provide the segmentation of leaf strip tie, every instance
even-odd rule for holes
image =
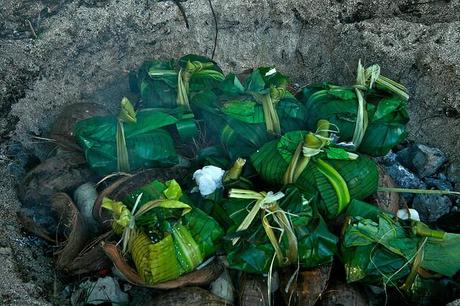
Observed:
[[[213,69],[214,63],[210,62],[188,61],[186,64],[185,68],[180,68],[178,75],[178,82],[177,99],[176,99],[178,106],[183,106],[190,110],[189,93],[190,81],[193,75],[200,75],[208,77],[217,80],[224,80],[224,75],[220,72]]]
[[[231,198],[250,199],[256,200],[254,205],[246,217],[239,226],[236,231],[238,232],[246,230],[252,223],[260,210],[261,213],[262,225],[275,251],[278,262],[282,265],[286,265],[295,262],[298,258],[298,252],[297,239],[293,230],[291,220],[287,217],[291,214],[280,208],[277,201],[285,196],[282,192],[272,193],[274,192],[257,192],[249,190],[239,189],[231,189],[229,195]],[[279,245],[285,233],[287,236],[289,247],[286,256]],[[267,217],[272,216],[278,227],[271,226]],[[273,229],[281,231],[279,238],[277,238]],[[239,241],[239,237],[232,239],[233,246]]]
[[[190,212],[192,208],[188,205],[177,200],[169,199],[161,199],[148,202],[138,209],[137,207],[143,194],[141,193],[137,198],[134,206],[131,212],[122,202],[112,200],[108,198],[104,197],[102,204],[102,207],[112,211],[114,217],[114,221],[112,224],[114,231],[119,232],[121,228],[123,230],[121,242],[123,243],[123,253],[132,248],[131,244],[138,233],[136,226],[136,221],[140,216],[157,207],[160,207],[172,209],[183,209],[182,216]]]
[[[255,92],[249,92],[258,103],[262,104],[265,122],[267,132],[271,134],[277,135],[281,135],[281,125],[279,117],[275,107],[278,102],[283,98],[286,92],[285,88],[272,86],[267,93],[263,93],[263,94]]]
[[[368,125],[368,117],[366,103],[364,96],[364,91],[370,90],[374,85],[378,85],[378,87],[398,96],[405,100],[409,100],[408,90],[402,85],[380,74],[380,66],[376,64],[372,65],[365,69],[364,68],[359,59],[357,71],[356,85],[353,86],[358,100],[358,109],[355,128],[353,135],[352,142],[354,149],[356,149],[360,146]]]
[[[295,151],[287,169],[284,175],[283,180],[284,184],[290,184],[295,182],[306,168],[310,162],[311,158],[323,152],[322,148],[330,143],[329,133],[332,130],[329,130],[330,124],[327,120],[319,120],[317,125],[318,125],[317,131],[315,133],[309,132],[305,137],[304,141],[299,144]]]
[[[124,130],[124,123],[137,123],[136,114],[133,106],[129,100],[125,96],[121,102],[121,109],[117,119],[116,145],[117,149],[117,166],[118,172],[129,172],[130,168],[129,159]]]
[[[427,241],[428,241],[428,237],[425,237],[421,243],[419,249],[418,247],[417,253],[412,264],[411,270],[404,283],[401,287],[402,290],[407,291],[409,290],[413,283],[418,273],[418,270],[423,261],[424,253],[424,247]]]

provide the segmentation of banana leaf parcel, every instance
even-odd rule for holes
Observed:
[[[251,156],[252,164],[262,179],[266,182],[275,186],[293,184],[299,187],[308,198],[318,202],[320,212],[327,218],[332,218],[340,214],[352,199],[364,199],[377,191],[378,181],[378,172],[376,164],[370,159],[347,151],[341,148],[333,146],[329,135],[330,123],[324,120],[319,120],[317,132],[294,131],[286,133],[279,139],[267,143]]]
[[[140,94],[144,107],[149,108],[169,108],[184,107],[190,110],[192,106],[190,102],[199,93],[210,90],[218,86],[221,81],[225,78],[222,71],[216,63],[207,57],[192,54],[181,57],[179,60],[155,60],[146,62],[141,66],[136,74],[130,74],[131,90]]]
[[[409,119],[406,102],[408,99],[407,88],[381,75],[379,65],[374,65],[364,69],[359,62],[357,77],[357,84],[349,87],[335,85],[328,83],[305,86],[299,95],[299,100],[305,105],[308,114],[307,121],[307,129],[314,129],[319,119],[326,119],[338,127],[341,141],[349,144],[360,152],[375,156],[385,155],[393,147],[405,139],[407,135],[406,126]]]
[[[355,200],[350,205],[347,211],[349,218],[344,233],[341,245],[341,257],[345,266],[347,281],[352,282],[360,281],[376,285],[382,285],[392,287],[398,287],[410,295],[415,294],[419,295],[432,289],[432,285],[422,289],[434,278],[438,278],[437,284],[440,276],[453,277],[460,269],[460,234],[454,234],[431,229],[419,221],[405,221],[399,220],[369,204]]]
[[[306,116],[305,109],[286,88],[289,82],[288,78],[270,67],[260,67],[252,72],[242,84],[236,75],[229,74],[218,90],[198,96],[195,105],[199,106],[199,117],[204,121],[206,126],[214,133],[215,141],[220,143],[232,161],[239,157],[247,157],[265,143],[278,137],[285,132],[304,128]]]
[[[125,97],[120,105],[122,109],[118,117],[114,116],[93,117],[77,122],[75,129],[75,135],[78,142],[83,149],[87,161],[91,168],[100,175],[104,175],[119,171],[127,172],[145,168],[171,166],[178,163],[178,158],[173,140],[172,133],[178,134],[182,140],[191,139],[196,132],[196,127],[194,119],[184,112],[183,107],[172,110],[162,109],[148,109],[135,112],[130,102]]]
[[[291,265],[303,268],[309,268],[332,262],[336,249],[337,237],[329,231],[325,222],[314,206],[308,201],[296,187],[290,186],[284,190],[284,193],[269,193],[238,189],[231,189],[230,194],[230,199],[224,203],[223,207],[233,222],[233,226],[227,231],[227,237],[232,238],[227,247],[227,260],[230,268],[237,269],[245,272],[262,274],[267,273],[278,267]]]
[[[219,242],[224,233],[217,222],[200,210],[182,202],[184,198],[180,187],[174,179],[165,183],[155,181],[135,191],[122,202],[113,201],[107,198],[103,199],[103,207],[113,212],[114,221],[112,225],[114,231],[122,235],[123,249],[129,253],[142,280],[148,284],[153,285],[177,278],[181,275],[192,271],[208,257],[214,254],[219,246]]]

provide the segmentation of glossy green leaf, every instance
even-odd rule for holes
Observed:
[[[367,103],[367,110],[369,121],[365,134],[358,151],[374,156],[385,155],[390,149],[404,140],[407,135],[406,126],[408,119],[406,101],[402,98],[384,90],[378,89],[373,89],[365,92],[364,98]],[[325,83],[304,87],[298,98],[304,104],[309,115],[307,118],[307,129],[315,129],[318,119],[326,119],[338,127],[339,131],[340,141],[346,142],[351,141],[355,127],[358,110],[358,102],[354,88],[346,87],[341,87]]]
[[[285,196],[279,202],[279,207],[289,214],[293,227],[298,245],[298,252],[299,262],[302,268],[310,268],[331,262],[336,251],[337,237],[329,231],[326,224],[315,208],[308,202],[300,191],[295,187],[291,186],[284,190]],[[236,269],[251,273],[256,273],[260,274],[268,272],[274,255],[274,250],[262,226],[260,214],[247,230],[239,234],[240,238],[239,242],[234,246],[227,247],[227,260],[230,267]],[[231,217],[235,225],[227,234],[234,233],[234,229],[242,222],[248,211],[254,204],[253,200],[230,199],[225,203],[224,208]],[[287,250],[288,246],[287,236],[284,236],[280,243],[283,250]],[[270,224],[275,224],[271,217],[269,217]],[[275,268],[280,264],[275,259]],[[295,266],[297,263],[291,263]]]
[[[130,167],[131,171],[152,167],[171,166],[177,163],[177,156],[173,140],[170,135],[164,128],[177,124],[183,121],[179,112],[174,115],[158,110],[144,110],[137,113],[137,121],[134,123],[123,123],[125,139]],[[94,117],[78,122],[75,128],[75,134],[78,142],[84,150],[86,159],[91,168],[101,175],[105,175],[117,171],[117,150],[116,146],[117,120],[115,116],[108,116],[104,117]]]

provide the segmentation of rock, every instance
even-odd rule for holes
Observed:
[[[88,280],[80,284],[79,288],[72,293],[71,300],[72,305],[92,304],[97,305],[109,302],[113,305],[126,304],[129,302],[129,296],[121,290],[119,285],[117,281],[111,277],[106,277],[102,278],[99,278],[96,282],[92,282]]]
[[[455,185],[455,189],[456,191],[460,191],[460,162],[453,162],[455,163],[451,163],[447,169],[447,176],[450,182],[454,184]]]
[[[432,178],[425,178],[424,180],[428,187],[429,188],[434,188],[440,190],[454,191],[452,184],[447,180]]]
[[[232,283],[232,280],[229,273],[227,269],[225,269],[223,273],[216,280],[211,283],[210,288],[210,292],[219,297],[227,301],[231,304],[235,303],[234,302],[234,293],[235,289]]]
[[[75,191],[73,195],[74,200],[80,212],[81,216],[92,232],[96,232],[99,228],[99,224],[94,218],[93,214],[93,210],[94,204],[98,196],[98,194],[94,184],[88,182],[79,186]]]
[[[391,152],[381,160],[384,166],[386,172],[394,181],[397,186],[402,188],[417,189],[425,189],[427,188],[426,184],[415,175],[406,168],[399,163],[396,159],[396,154]],[[408,193],[402,193],[401,195],[406,201],[411,202],[414,197],[414,194]]]
[[[446,155],[440,150],[436,148],[429,147],[425,145],[421,144],[415,144],[398,152],[396,159],[404,166],[414,171],[421,177],[425,177],[430,176],[437,172],[440,167],[447,161]]]
[[[456,299],[458,300],[455,300],[445,305],[448,306],[460,306],[460,299]]]
[[[448,196],[430,195],[421,194],[417,194],[413,200],[412,207],[418,211],[422,222],[433,222],[442,216],[450,212],[452,205],[451,201]]]
[[[396,160],[402,165],[407,168],[412,168],[413,166],[412,161],[411,146],[409,146],[401,150],[396,153]]]

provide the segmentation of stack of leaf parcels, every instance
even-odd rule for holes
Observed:
[[[122,101],[122,111],[118,117],[95,117],[79,122],[75,133],[90,166],[102,175],[118,171],[133,171],[153,167],[168,167],[176,164],[185,144],[193,154],[189,170],[190,176],[205,164],[230,169],[217,181],[205,178],[218,188],[212,193],[204,195],[192,191],[191,180],[183,192],[175,181],[163,182],[156,181],[138,190],[121,203],[105,199],[104,207],[114,212],[114,231],[122,235],[125,250],[130,253],[139,274],[147,283],[154,284],[175,278],[196,268],[203,260],[219,251],[226,254],[229,267],[246,272],[272,275],[275,269],[288,266],[307,269],[329,264],[338,256],[345,267],[347,281],[399,287],[410,293],[420,292],[425,284],[424,279],[436,275],[451,277],[460,269],[459,242],[457,235],[431,230],[421,222],[401,221],[364,201],[378,190],[377,164],[369,156],[382,156],[406,138],[408,92],[403,86],[381,75],[378,64],[365,68],[359,62],[356,83],[352,86],[341,86],[328,83],[306,86],[296,93],[289,92],[289,79],[272,67],[260,67],[243,76],[232,74],[225,75],[215,62],[203,56],[187,55],[178,60],[146,62],[131,78],[131,88],[139,97],[138,105],[143,109],[135,110],[127,100]],[[329,225],[336,223],[346,218],[341,232]]]

